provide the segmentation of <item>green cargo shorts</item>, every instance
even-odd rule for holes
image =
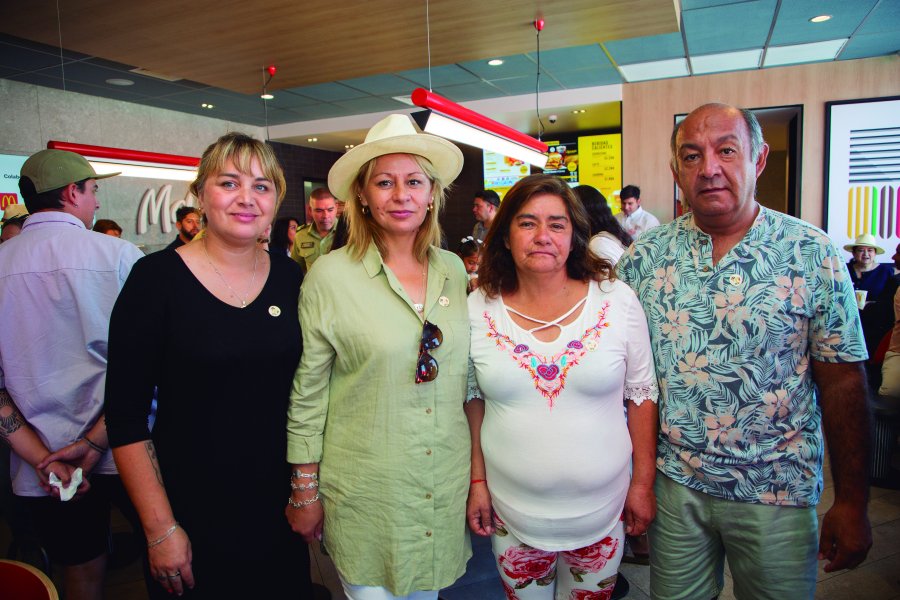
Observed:
[[[658,473],[655,488],[658,506],[657,516],[650,529],[651,557],[650,597],[656,600],[710,600],[720,593],[724,584],[724,563],[726,556],[734,584],[734,595],[739,600],[800,600],[813,598],[816,584],[818,541],[815,507],[801,508],[753,504],[721,499],[693,490]]]

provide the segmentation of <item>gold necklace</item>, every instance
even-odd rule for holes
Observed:
[[[425,307],[424,304],[427,299],[427,268],[428,264],[427,258],[422,271],[423,278],[422,299],[422,303],[414,303],[414,308],[419,315],[424,315],[424,311]]]
[[[242,310],[247,306],[246,300],[233,289],[212,261],[207,249],[206,238],[204,237],[202,241],[206,258],[211,267],[228,289],[233,297],[240,302]],[[258,249],[254,246],[254,261],[251,280],[245,295],[249,295],[253,288],[257,271],[258,253]]]

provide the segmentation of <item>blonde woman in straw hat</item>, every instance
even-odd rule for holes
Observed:
[[[390,115],[371,128],[364,142],[341,157],[328,174],[329,189],[345,203],[350,232],[347,245],[320,258],[304,282],[299,306],[305,348],[294,381],[288,423],[288,460],[293,463],[292,494],[285,511],[292,528],[309,541],[322,538],[336,565],[347,597],[353,600],[406,598],[431,599],[462,575],[471,552],[465,527],[465,508],[469,482],[470,437],[464,412],[469,336],[466,303],[467,276],[459,257],[438,248],[440,233],[438,217],[447,187],[461,170],[463,159],[460,150],[443,138],[417,133],[407,115]]]
[[[872,234],[866,233],[857,237],[852,243],[845,245],[844,249],[852,254],[852,259],[846,264],[861,307],[860,317],[867,348],[870,357],[875,355],[881,339],[894,325],[893,298],[898,286],[894,274],[894,263],[878,263],[876,257],[885,253],[884,249],[877,245],[875,238]],[[860,299],[860,290],[865,292]]]

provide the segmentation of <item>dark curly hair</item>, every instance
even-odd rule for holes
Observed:
[[[613,264],[589,251],[591,231],[589,218],[582,204],[568,185],[559,178],[549,175],[532,175],[522,179],[513,186],[505,196],[495,217],[482,249],[482,261],[479,271],[479,286],[489,298],[494,298],[501,294],[515,291],[518,287],[518,274],[511,252],[506,245],[513,220],[527,202],[536,195],[547,194],[559,197],[565,204],[573,229],[570,253],[566,261],[567,276],[580,281],[614,279]]]

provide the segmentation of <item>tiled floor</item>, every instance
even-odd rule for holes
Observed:
[[[874,543],[867,559],[858,569],[833,574],[825,574],[820,567],[816,600],[900,600],[900,491],[872,487],[869,514],[873,530]],[[475,541],[475,554],[469,563],[467,574],[454,585],[440,594],[446,600],[505,600],[505,596],[495,572],[489,542],[481,538]],[[136,560],[129,566],[109,571],[106,589],[107,600],[147,600],[139,564]],[[330,559],[314,547],[311,560],[313,580],[326,586],[331,592],[333,600],[345,600]],[[649,567],[623,564],[621,570],[631,583],[631,591],[626,598],[634,600],[649,600]],[[831,504],[833,495],[829,474],[826,467],[826,487],[819,510],[820,518]],[[5,520],[0,520],[0,549],[4,553],[9,544],[10,536]],[[733,600],[731,581],[726,570],[726,586],[719,600]],[[129,527],[122,521],[117,521],[114,527],[121,530]],[[54,569],[54,578],[59,586],[59,569]]]

